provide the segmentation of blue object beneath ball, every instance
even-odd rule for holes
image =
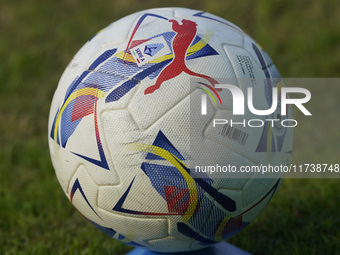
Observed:
[[[181,255],[208,255],[206,254],[213,255],[251,255],[251,254],[240,249],[233,245],[226,242],[221,242],[217,244],[209,247],[205,249],[192,251],[190,252],[184,252],[174,253],[172,254]],[[126,254],[127,255],[164,255],[165,253],[151,251],[140,248],[135,248],[135,249]]]

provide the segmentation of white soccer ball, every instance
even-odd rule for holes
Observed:
[[[113,23],[98,33],[84,45],[69,64],[61,78],[52,102],[49,119],[49,146],[53,164],[59,181],[66,195],[81,214],[107,235],[131,245],[162,252],[174,252],[201,249],[226,239],[243,229],[263,210],[279,187],[282,178],[263,178],[262,173],[254,172],[242,178],[233,178],[229,172],[213,173],[204,166],[233,166],[238,169],[245,166],[287,165],[290,159],[293,136],[292,129],[266,120],[271,119],[291,118],[290,108],[287,116],[281,116],[277,111],[267,116],[255,116],[248,109],[243,116],[233,114],[233,104],[232,95],[228,90],[216,91],[213,86],[231,81],[246,94],[247,87],[253,87],[254,108],[259,109],[270,109],[272,100],[271,92],[274,87],[279,91],[283,84],[279,73],[272,61],[262,48],[237,26],[221,18],[205,12],[181,8],[164,8],[147,10],[130,15]],[[251,119],[259,119],[266,124],[256,128],[241,124],[231,126],[230,120],[241,123]],[[201,98],[206,92],[212,95],[207,97],[205,114],[201,115]],[[213,126],[214,119],[229,120],[226,124]]]

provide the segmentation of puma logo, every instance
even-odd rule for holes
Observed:
[[[155,90],[159,89],[162,83],[173,78],[174,78],[184,72],[190,75],[203,78],[207,80],[213,86],[216,84],[220,84],[216,80],[208,76],[202,74],[196,73],[188,69],[185,62],[186,56],[187,51],[195,37],[197,32],[197,24],[194,22],[189,20],[183,19],[181,25],[175,20],[169,20],[172,24],[173,31],[177,33],[173,40],[172,45],[174,56],[172,62],[167,66],[163,70],[159,75],[155,84],[145,89],[144,93],[145,95],[153,93]],[[217,89],[215,90],[221,91],[221,89]]]

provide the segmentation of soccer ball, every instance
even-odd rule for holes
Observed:
[[[197,250],[227,239],[249,225],[266,206],[282,182],[280,176],[273,178],[263,178],[261,173],[253,172],[246,177],[233,178],[230,173],[221,172],[217,176],[202,165],[213,162],[216,169],[230,165],[236,167],[288,164],[292,149],[293,129],[265,120],[291,118],[291,108],[286,116],[280,116],[278,110],[267,116],[255,116],[265,124],[257,128],[241,125],[233,126],[226,122],[222,125],[211,125],[215,119],[232,120],[239,123],[254,118],[253,114],[247,110],[243,116],[233,115],[232,95],[230,91],[217,89],[218,84],[234,81],[234,85],[246,93],[248,87],[254,87],[254,108],[259,109],[269,109],[272,103],[272,88],[279,90],[283,85],[281,76],[270,58],[258,44],[237,26],[221,18],[205,12],[181,8],[164,8],[142,11],[128,16],[113,23],[98,33],[83,46],[70,63],[61,78],[51,106],[49,120],[49,148],[57,177],[65,193],[72,203],[87,220],[104,233],[127,244],[162,252],[173,252]],[[205,112],[201,114],[200,98],[206,98]],[[199,162],[199,175],[194,162]]]

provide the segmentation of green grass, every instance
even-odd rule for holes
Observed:
[[[340,68],[340,5],[337,1],[327,0],[278,1],[268,0],[248,1],[202,0],[187,0],[167,2],[158,0],[79,1],[75,0],[45,1],[24,1],[2,0],[0,4],[0,176],[0,254],[124,254],[131,248],[107,237],[92,226],[75,210],[60,188],[50,161],[47,142],[47,122],[50,103],[60,77],[67,64],[80,47],[98,31],[110,23],[128,14],[144,9],[156,7],[177,6],[204,10],[225,18],[241,27],[265,48],[284,77],[338,77]],[[265,210],[252,224],[239,234],[231,238],[230,242],[254,254],[340,254],[340,218],[339,213],[340,183],[338,179],[285,179],[279,191]],[[315,117],[309,119],[296,112],[296,119],[301,120],[296,130],[292,163],[340,163],[338,145],[340,140],[338,88],[327,91],[321,86],[313,89],[312,95],[323,99],[308,103],[308,107]],[[328,109],[327,113],[319,109]]]

